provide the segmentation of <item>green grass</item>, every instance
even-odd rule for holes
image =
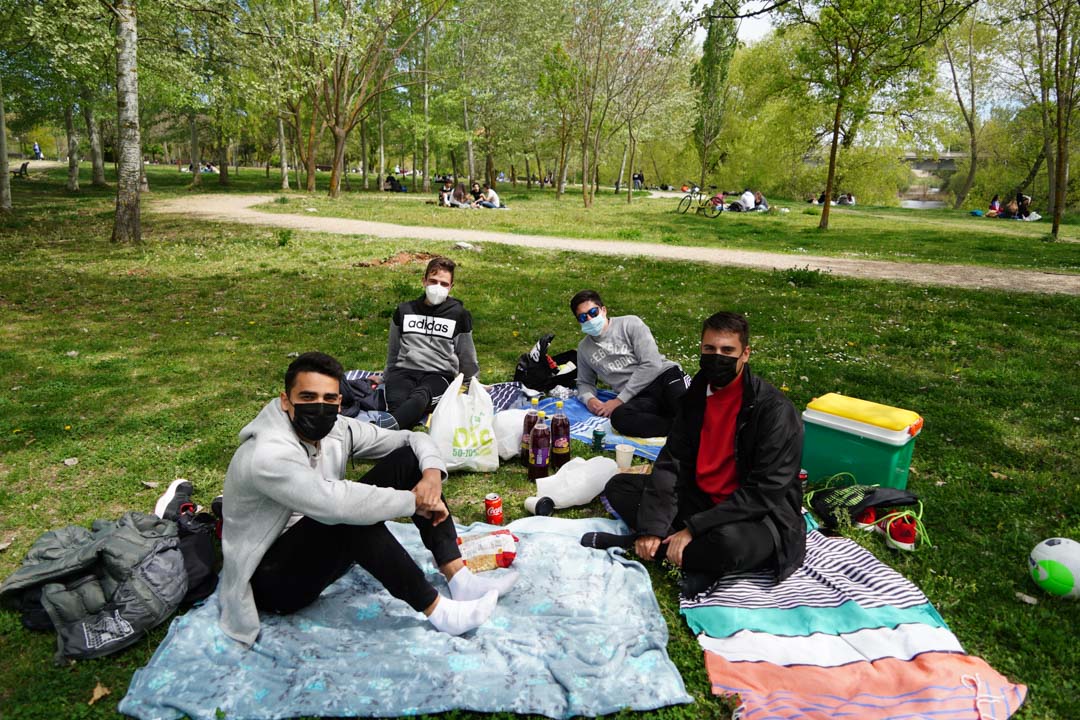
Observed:
[[[927,420],[916,446],[910,488],[922,497],[934,547],[898,556],[873,537],[859,539],[924,590],[968,650],[1032,691],[1021,718],[1074,718],[1080,671],[1080,605],[1042,595],[1026,575],[1026,552],[1050,535],[1080,538],[1080,365],[1079,298],[925,288],[851,280],[805,271],[757,272],[628,258],[615,260],[487,245],[481,253],[453,253],[460,266],[455,292],[473,312],[483,380],[510,378],[516,359],[541,332],[555,331],[555,350],[570,348],[580,335],[564,304],[574,290],[596,286],[614,313],[637,313],[651,326],[664,353],[693,369],[701,318],[720,308],[738,309],[750,315],[754,370],[785,390],[798,408],[824,392],[835,391],[916,410]],[[0,557],[0,576],[13,571],[34,539],[46,529],[151,507],[160,489],[175,477],[191,478],[204,505],[220,491],[237,432],[278,389],[290,353],[317,348],[337,355],[347,367],[380,368],[385,358],[388,312],[400,300],[418,293],[421,266],[361,267],[357,263],[402,251],[450,251],[450,244],[321,235],[144,216],[146,243],[134,248],[109,244],[111,191],[64,194],[60,171],[14,186],[17,214],[0,223],[0,467],[0,540],[14,542]],[[54,638],[23,630],[15,613],[0,614],[0,716],[7,718],[113,717],[133,672],[145,663],[165,634],[165,626],[117,657],[53,667]],[[669,652],[697,703],[633,717],[711,719],[731,707],[710,695],[699,647],[677,613],[675,586],[662,571],[652,577],[670,632]],[[501,492],[509,519],[520,517],[531,486],[518,466],[489,475],[456,475],[446,484],[451,506],[460,522],[480,521],[485,493]],[[900,252],[919,242],[920,232],[896,224],[888,246]],[[187,192],[154,174],[155,196]],[[98,681],[113,693],[93,707],[86,705]],[[240,183],[247,190],[269,190],[260,173]],[[596,502],[567,516],[602,514]],[[1036,607],[1016,600],[1017,591],[1038,597]]]
[[[819,255],[910,262],[955,263],[1038,269],[1073,273],[1080,270],[1080,227],[1063,225],[1062,237],[1073,241],[1046,242],[1050,222],[1027,223],[972,217],[962,212],[872,207],[832,208],[829,231],[818,230],[819,211],[806,216],[803,204],[787,204],[791,213],[725,213],[714,219],[676,212],[677,199],[641,197],[628,206],[623,196],[600,192],[591,211],[584,209],[579,195],[572,193],[557,201],[552,191],[502,189],[509,210],[497,212],[441,208],[411,194],[350,193],[335,201],[319,194],[294,203],[261,205],[260,210],[279,213],[306,213],[313,207],[321,215],[401,224],[576,238],[601,239],[752,250],[802,255]]]

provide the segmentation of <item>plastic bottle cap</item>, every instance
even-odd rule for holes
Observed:
[[[540,419],[544,419],[546,417],[546,413],[544,411],[540,411],[538,414],[538,415]]]
[[[538,398],[535,397],[531,399],[531,403],[533,406],[537,406],[538,404]]]
[[[556,408],[558,409],[562,409],[563,407],[563,401],[559,400],[561,401],[556,401]]]

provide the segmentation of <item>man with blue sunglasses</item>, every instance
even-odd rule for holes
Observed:
[[[609,317],[600,295],[595,290],[581,290],[570,301],[570,307],[585,336],[577,348],[577,388],[579,398],[593,414],[609,418],[613,429],[619,434],[640,437],[667,436],[681,400],[686,391],[685,375],[679,365],[662,355],[649,328],[639,317],[633,315]],[[604,382],[618,395],[605,403],[597,398],[597,380]]]

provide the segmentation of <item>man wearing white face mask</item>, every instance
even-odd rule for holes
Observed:
[[[686,391],[685,376],[680,366],[662,355],[648,326],[638,317],[633,315],[609,317],[598,292],[584,289],[573,296],[569,305],[585,336],[577,348],[577,388],[579,398],[593,414],[610,418],[613,429],[622,435],[650,437],[667,435],[681,398]],[[608,385],[618,394],[616,398],[603,402],[596,397],[597,378]]]
[[[400,304],[391,319],[387,361],[384,376],[388,409],[400,428],[411,429],[440,398],[459,371],[469,380],[480,372],[472,336],[472,316],[458,299],[449,297],[454,281],[455,262],[445,257],[435,257],[428,263],[423,280],[424,294],[420,298]]]

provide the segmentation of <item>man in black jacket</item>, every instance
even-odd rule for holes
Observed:
[[[591,533],[582,538],[582,544],[598,547],[631,546],[643,560],[667,560],[683,570],[683,593],[692,596],[707,589],[720,575],[757,569],[772,569],[780,582],[801,565],[805,552],[805,526],[801,513],[801,489],[799,478],[803,434],[800,417],[790,401],[771,384],[751,374],[749,367],[748,323],[740,313],[719,312],[704,321],[701,340],[700,372],[694,377],[651,475],[619,474],[611,479],[603,492],[608,506],[635,531],[630,537]]]

